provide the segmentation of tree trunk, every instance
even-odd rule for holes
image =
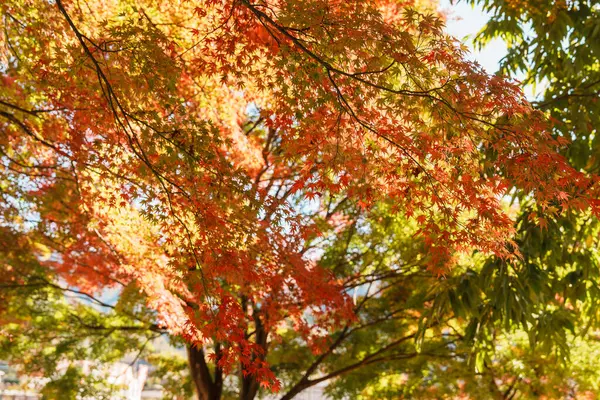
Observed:
[[[257,393],[258,392],[259,384],[253,376],[248,376],[244,377],[242,374],[241,390],[240,395],[240,400],[253,400]]]
[[[259,359],[264,360],[265,357],[268,350],[268,333],[265,329],[260,318],[260,310],[251,302],[253,309],[253,316],[255,332],[255,343],[263,349],[264,353],[259,355],[254,355],[253,360]],[[253,375],[249,375],[245,376],[243,372],[243,365],[240,365],[240,385],[239,400],[253,400],[258,393],[260,384]],[[250,301],[243,295],[241,299],[242,308],[246,309]],[[246,333],[246,339],[249,340],[249,335]]]
[[[222,394],[223,380],[222,371],[217,368],[213,378],[211,374],[206,361],[203,349],[188,344],[187,350],[190,373],[196,389],[198,400],[220,400]],[[219,351],[217,347],[217,354]]]

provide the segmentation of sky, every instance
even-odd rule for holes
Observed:
[[[498,38],[492,40],[480,51],[475,49],[473,45],[473,40],[477,34],[483,27],[489,18],[489,14],[483,11],[480,6],[472,6],[467,4],[466,0],[440,0],[440,10],[444,12],[447,16],[446,27],[446,32],[460,40],[471,49],[471,59],[477,61],[488,73],[493,74],[498,70],[500,60],[507,54],[507,48],[502,39]],[[528,85],[523,88],[525,96],[531,101],[538,99],[547,85],[547,81],[538,82],[537,86]],[[518,73],[512,77],[522,81],[525,77],[523,73]]]
[[[487,14],[478,6],[474,7],[468,4],[464,0],[459,2],[455,0],[453,5],[451,0],[440,0],[440,9],[447,14],[448,19],[446,25],[448,33],[462,41],[471,48],[472,54],[472,58],[485,68],[488,73],[494,73],[498,70],[499,61],[506,55],[507,49],[504,43],[501,39],[494,39],[480,51],[475,50],[472,44],[472,40],[484,25],[489,18]]]

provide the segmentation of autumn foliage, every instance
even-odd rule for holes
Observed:
[[[6,0],[0,6],[5,27],[0,37],[0,153],[1,221],[10,238],[37,255],[40,262],[69,284],[91,294],[112,286],[135,284],[169,331],[199,345],[211,340],[229,344],[210,356],[225,370],[236,361],[265,385],[278,385],[261,355],[265,348],[248,334],[248,323],[259,325],[272,335],[282,320],[292,321],[318,353],[322,333],[353,318],[351,302],[305,244],[321,230],[308,216],[316,206],[330,226],[344,225],[343,214],[324,212],[323,198],[345,199],[365,209],[382,200],[392,200],[395,212],[417,220],[429,251],[429,269],[440,276],[452,269],[455,255],[477,250],[508,259],[519,256],[512,242],[513,222],[502,205],[502,198],[514,189],[530,194],[547,214],[598,207],[596,180],[572,168],[556,151],[567,143],[553,136],[542,113],[534,112],[515,83],[488,74],[466,58],[465,49],[443,32],[440,19],[412,11],[410,3],[389,0],[353,1],[242,0],[136,1]],[[18,271],[0,278],[13,281],[23,278]]]

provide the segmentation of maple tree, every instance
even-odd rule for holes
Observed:
[[[511,189],[535,200],[545,215],[598,207],[595,178],[571,167],[557,151],[567,141],[553,135],[543,115],[533,110],[515,84],[487,74],[466,58],[465,50],[444,33],[440,18],[410,10],[411,5],[393,1],[277,1],[252,3],[248,1],[129,2],[113,0],[99,4],[59,1],[9,0],[0,5],[5,29],[1,35],[2,81],[0,88],[2,225],[13,238],[27,244],[40,266],[68,286],[90,295],[111,287],[135,288],[143,293],[146,307],[156,312],[157,326],[187,340],[192,376],[201,399],[221,398],[224,376],[241,365],[241,398],[254,398],[261,384],[277,390],[280,385],[265,359],[269,344],[281,326],[290,323],[315,352],[323,351],[328,331],[339,329],[356,319],[354,306],[344,287],[344,279],[326,267],[311,243],[326,231],[348,222],[343,211],[347,203],[365,212],[382,201],[391,202],[390,212],[414,220],[424,244],[424,264],[432,276],[451,273],[461,255],[476,249],[505,261],[518,255],[513,222],[499,200]],[[6,284],[25,283],[29,272],[18,261],[6,263]],[[211,377],[207,365],[217,366]]]

